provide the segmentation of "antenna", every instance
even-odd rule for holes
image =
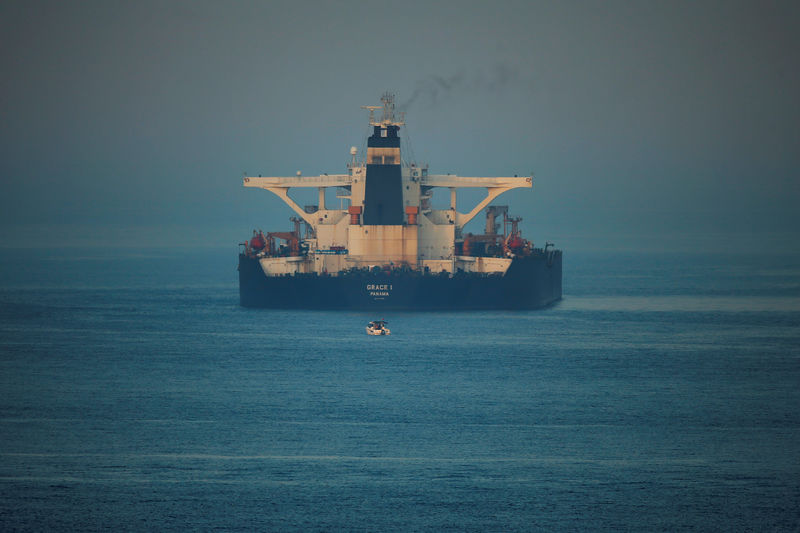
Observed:
[[[382,95],[381,100],[383,107],[382,119],[380,120],[384,123],[394,122],[394,95],[387,91]]]
[[[382,105],[378,106],[360,106],[364,109],[368,109],[370,111],[369,120],[370,125],[375,126],[387,127],[388,126],[400,126],[404,125],[404,111],[401,115],[401,121],[395,121],[394,110],[395,110],[394,95],[389,92],[385,92],[381,98]],[[382,113],[380,121],[375,121],[374,110],[382,110]]]
[[[361,106],[362,109],[368,109],[369,111],[369,122],[374,125],[375,122],[374,117],[374,111],[378,109],[382,109],[382,106]]]

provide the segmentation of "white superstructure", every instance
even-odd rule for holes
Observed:
[[[261,265],[267,275],[310,273],[333,275],[351,268],[390,267],[453,273],[460,269],[466,272],[504,272],[512,260],[508,257],[477,257],[458,253],[456,241],[461,238],[462,228],[499,195],[512,189],[532,187],[532,179],[528,177],[470,177],[430,174],[427,167],[402,163],[398,130],[405,123],[395,120],[393,96],[385,93],[381,106],[368,106],[373,134],[370,138],[365,161],[358,161],[355,149],[351,150],[352,159],[347,173],[315,176],[269,177],[244,177],[244,186],[268,190],[283,200],[309,228],[304,240],[297,229],[294,238],[304,241],[304,246],[294,245],[294,251],[282,254],[271,253],[267,245],[259,252]],[[458,210],[457,189],[468,188],[486,188],[486,197],[466,213]],[[308,212],[296,203],[288,193],[298,187],[319,189],[319,201],[315,211]],[[448,209],[432,209],[430,201],[436,187],[450,189],[450,205]],[[332,187],[338,188],[337,198],[343,199],[344,207],[329,209],[325,202],[325,190]],[[381,119],[375,120],[372,113],[381,109]],[[284,239],[286,234],[268,234]]]

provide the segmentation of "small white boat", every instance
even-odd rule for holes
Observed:
[[[385,325],[389,322],[382,320],[370,321],[366,328],[367,335],[390,335],[391,333],[390,329]]]

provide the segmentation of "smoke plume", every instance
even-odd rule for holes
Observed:
[[[414,90],[409,98],[397,106],[399,110],[406,111],[414,105],[435,106],[440,102],[460,93],[473,92],[493,92],[501,90],[519,80],[519,71],[515,68],[503,63],[499,63],[488,69],[481,69],[471,73],[461,70],[449,76],[443,76],[433,75],[418,81]]]

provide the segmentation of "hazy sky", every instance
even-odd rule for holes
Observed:
[[[285,231],[291,211],[269,193],[241,187],[242,174],[282,175],[344,172],[350,146],[364,146],[367,116],[359,106],[378,103],[381,92],[390,89],[407,109],[407,128],[400,131],[418,161],[429,163],[431,172],[483,176],[536,173],[534,190],[507,194],[499,199],[524,219],[524,234],[538,243],[554,239],[564,248],[667,242],[693,242],[700,236],[744,243],[771,242],[774,235],[800,236],[800,61],[800,2],[397,2],[199,2],[43,2],[0,2],[0,245],[12,246],[45,234],[66,243],[128,242],[138,244],[176,242],[234,245],[255,227]]]

